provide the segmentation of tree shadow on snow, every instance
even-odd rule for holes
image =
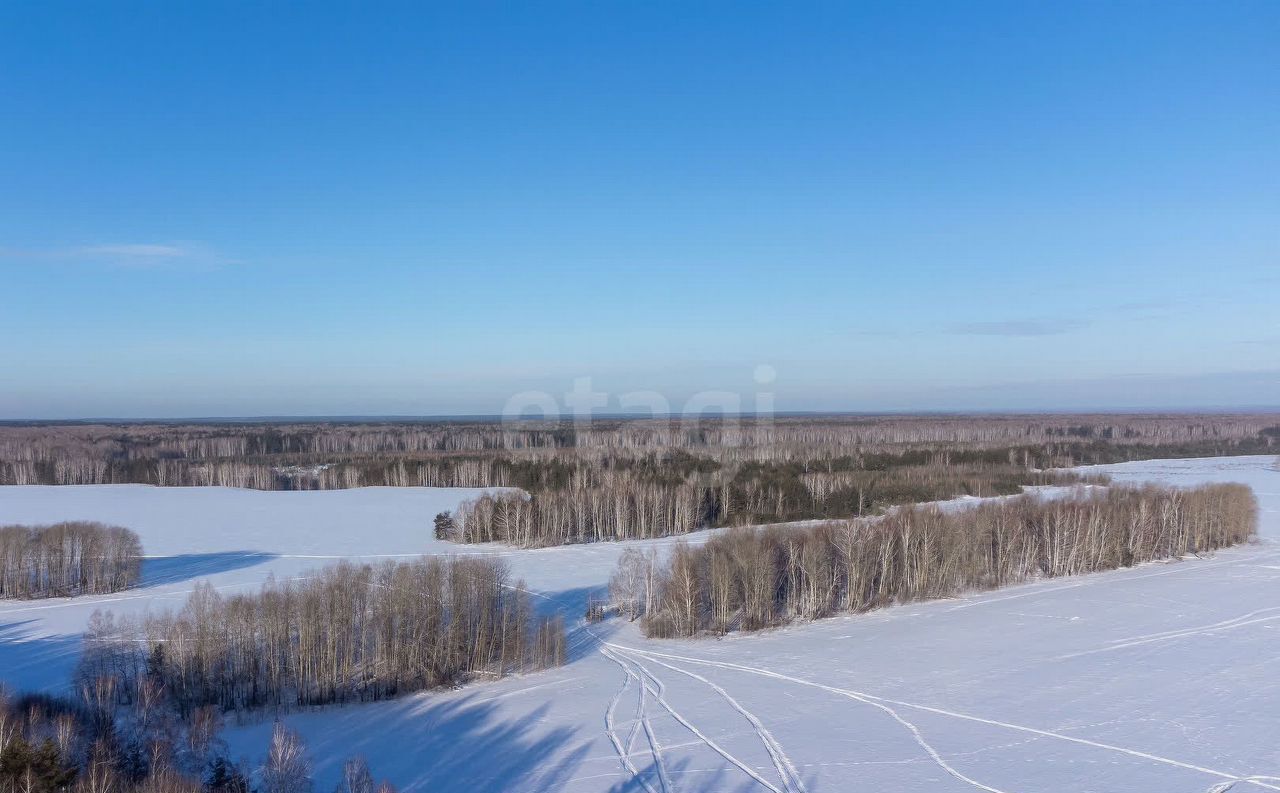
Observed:
[[[0,684],[11,691],[38,691],[51,692],[64,690],[70,685],[71,675],[77,664],[81,647],[80,634],[61,636],[31,636],[30,629],[40,621],[32,618],[0,622]]]
[[[567,633],[565,664],[571,664],[596,653],[599,647],[599,640],[607,639],[617,631],[619,626],[616,620],[608,620],[597,623],[584,625],[583,620],[590,602],[607,597],[607,586],[575,588],[552,593],[539,593],[534,600],[535,611],[540,616],[549,616],[558,613],[563,617]]]
[[[277,558],[277,554],[253,551],[230,551],[214,553],[190,554],[147,558],[143,559],[139,587],[148,587],[174,583],[255,566]]]
[[[592,748],[594,735],[585,740],[575,740],[575,727],[545,725],[551,705],[545,703],[519,716],[501,714],[489,691],[445,699],[431,693],[396,702],[296,714],[285,720],[303,735],[313,759],[318,791],[332,788],[347,757],[364,755],[376,777],[392,779],[403,793],[475,793],[479,791],[561,791]],[[247,745],[265,744],[270,724],[254,728]]]

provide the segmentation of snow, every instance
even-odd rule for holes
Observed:
[[[1135,791],[1280,790],[1280,477],[1273,456],[1143,462],[1093,468],[1124,482],[1241,482],[1253,486],[1261,506],[1261,541],[1211,556],[1042,583],[719,639],[651,641],[617,619],[579,630],[571,637],[571,662],[559,670],[386,702],[294,713],[285,719],[306,738],[317,760],[317,790],[332,789],[343,758],[362,752],[376,773],[408,791],[807,791]],[[19,687],[63,686],[78,653],[78,636],[94,607],[134,610],[178,605],[198,578],[226,589],[258,585],[267,575],[296,576],[328,560],[458,552],[458,547],[431,539],[431,518],[478,491],[408,488],[280,493],[215,488],[89,487],[0,487],[0,523],[92,519],[134,527],[150,555],[139,591],[68,601],[0,602],[0,679]],[[672,539],[521,551],[492,545],[461,551],[502,555],[547,608],[564,608],[575,620],[589,596],[601,591],[621,550],[631,545],[671,546]],[[271,724],[262,720],[232,728],[227,737],[234,753],[256,760],[265,746]]]

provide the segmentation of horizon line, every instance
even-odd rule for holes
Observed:
[[[887,418],[983,416],[987,417],[1050,416],[1167,416],[1280,415],[1280,405],[1259,406],[1207,406],[1180,408],[1135,407],[1061,408],[890,410],[804,410],[762,412],[758,411],[709,411],[688,416],[678,413],[613,412],[592,414],[587,421],[656,421],[677,419],[776,418]],[[459,414],[296,414],[228,416],[25,418],[0,419],[0,426],[74,425],[97,424],[131,424],[330,423],[502,423],[573,422],[578,419],[571,414],[507,417],[500,414]]]

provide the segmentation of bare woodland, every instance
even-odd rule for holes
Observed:
[[[1015,495],[1025,486],[1095,482],[1053,467],[1141,458],[1256,453],[1280,451],[1280,416],[803,417],[760,420],[651,421],[392,424],[368,423],[0,426],[0,484],[142,483],[308,489],[387,485],[489,486],[510,488],[435,517],[438,538],[531,546],[678,535],[704,528],[823,518],[807,528],[736,528],[695,546],[679,542],[668,555],[626,550],[609,584],[612,605],[651,636],[689,636],[751,630],[1045,578],[1119,568],[1244,543],[1256,532],[1256,500],[1244,486],[1084,489],[1057,500]],[[278,724],[262,767],[248,770],[230,762],[218,737],[225,714],[372,700],[562,664],[567,650],[563,620],[536,616],[523,587],[498,560],[459,557],[366,565],[342,563],[293,582],[269,582],[257,593],[224,596],[202,583],[179,611],[125,619],[97,612],[90,624],[71,699],[0,695],[0,793],[250,793],[312,793],[309,755],[297,736]],[[88,522],[0,529],[0,598],[36,598],[114,592],[139,582],[141,546],[130,531]],[[350,759],[338,793],[387,793],[360,758]],[[960,511],[908,505],[958,496],[1012,496]]]
[[[135,586],[139,580],[142,551],[138,537],[128,529],[87,522],[70,522],[38,527],[0,526],[0,598],[28,599],[112,593]]]
[[[220,734],[225,724],[215,707],[204,707],[181,718],[162,697],[154,696],[119,707],[105,702],[95,688],[84,688],[79,699],[34,695],[12,696],[0,689],[0,793],[252,793],[313,793],[311,756],[299,736],[276,721],[263,764],[254,769],[230,761]],[[334,793],[395,793],[387,781],[377,785],[365,760],[358,756],[346,760],[342,781]]]
[[[513,582],[501,561],[460,557],[367,565],[342,563],[285,583],[268,582],[258,593],[223,597],[207,583],[199,583],[181,610],[116,621],[111,612],[94,612],[84,638],[85,647],[72,687],[78,698],[68,699],[40,695],[8,696],[0,688],[0,793],[312,793],[309,755],[298,736],[277,723],[263,766],[252,770],[231,762],[219,737],[226,711],[279,712],[292,707],[375,700],[485,677],[493,678],[565,663],[566,641],[562,617],[536,617],[521,582]],[[388,782],[376,785],[367,764],[358,756],[347,761],[338,793],[394,793]]]
[[[666,560],[631,550],[622,558],[610,584],[613,602],[624,615],[642,619],[646,636],[678,636],[769,628],[797,619],[816,619],[837,613],[862,611],[910,601],[943,597],[1035,579],[1088,573],[1212,550],[1247,541],[1257,530],[1257,504],[1251,490],[1240,485],[1212,485],[1186,490],[1146,487],[1080,491],[1059,500],[1024,496],[948,512],[935,507],[903,508],[873,520],[832,521],[807,529],[739,529],[714,537],[698,548],[679,543]]]
[[[147,686],[158,686],[180,714],[211,705],[227,711],[377,700],[465,681],[478,676],[494,677],[562,664],[565,656],[564,625],[558,617],[537,619],[520,582],[512,582],[503,562],[474,558],[427,558],[410,562],[389,562],[376,566],[343,563],[317,571],[302,581],[266,584],[258,593],[223,597],[206,584],[199,585],[180,612],[156,615],[138,622],[98,612],[91,621],[79,674],[80,686],[106,686],[124,703],[143,697]]]
[[[959,495],[992,496],[1021,492],[1024,486],[1074,484],[1085,478],[1069,472],[1036,472],[1009,465],[938,464],[904,465],[872,471],[854,470],[808,471],[801,465],[753,465],[740,468],[733,477],[718,483],[701,481],[696,477],[677,483],[656,483],[630,476],[583,477],[570,486],[529,493],[519,491],[486,495],[458,506],[450,538],[460,542],[501,542],[526,547],[678,535],[709,527],[863,515],[885,506],[947,499]]]
[[[1027,485],[1072,483],[1081,477],[1050,470],[1078,464],[1149,458],[1273,452],[1280,448],[1280,416],[1246,414],[1213,416],[1133,415],[711,418],[698,420],[599,420],[583,424],[557,421],[241,424],[0,425],[0,484],[146,483],[160,485],[216,485],[271,489],[327,489],[377,485],[498,487],[512,490],[466,505],[436,528],[439,536],[463,542],[499,541],[528,546],[677,535],[703,528],[872,515],[890,507],[957,497],[1017,494]]]
[[[378,485],[508,486],[534,490],[559,486],[580,469],[644,469],[652,457],[667,461],[692,457],[717,468],[749,462],[819,461],[909,451],[944,453],[960,450],[1007,450],[1024,467],[1049,468],[1132,459],[1273,452],[1280,448],[1280,416],[1259,414],[1211,416],[1159,415],[967,416],[813,416],[809,417],[597,420],[584,425],[558,421],[137,424],[0,424],[0,484],[83,484],[138,483],[174,486],[218,485],[267,489],[328,489]]]

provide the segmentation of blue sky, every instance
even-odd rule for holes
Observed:
[[[557,400],[582,376],[611,401],[634,389],[660,392],[676,410],[705,389],[742,393],[744,410],[765,389],[782,411],[1280,406],[1280,3],[755,3],[285,4],[47,2],[0,6],[0,418],[497,413],[518,392],[545,390]],[[761,364],[777,372],[766,386],[752,379]]]

